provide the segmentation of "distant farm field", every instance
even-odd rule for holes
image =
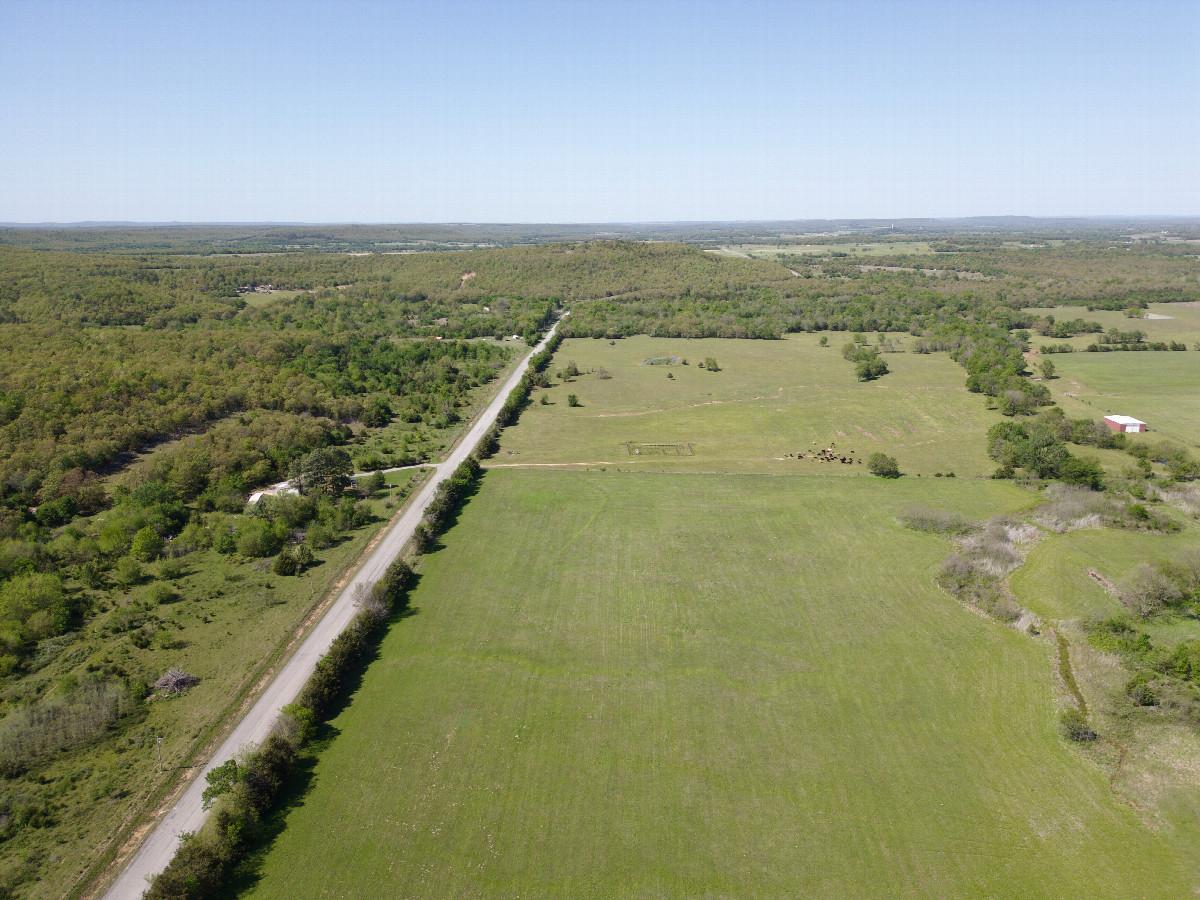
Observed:
[[[564,341],[547,373],[552,375],[574,361],[582,374],[568,383],[554,377],[550,390],[536,390],[517,427],[506,430],[492,465],[567,465],[662,471],[714,471],[862,475],[866,465],[821,462],[811,458],[812,451],[836,445],[837,454],[864,460],[877,450],[896,457],[904,472],[925,477],[952,471],[957,475],[989,475],[996,466],[986,455],[986,431],[1001,415],[987,410],[983,398],[965,390],[965,371],[943,354],[885,353],[891,374],[870,383],[857,382],[853,365],[841,357],[841,347],[852,336],[834,333],[824,349],[816,335],[792,335],[783,341],[691,340],[637,337],[616,341],[573,339]],[[902,348],[912,349],[909,335],[890,335]],[[719,372],[700,368],[706,357],[716,358]],[[670,365],[648,365],[648,360],[676,360]],[[580,406],[569,407],[568,394],[576,394]],[[544,392],[549,405],[537,402]]]
[[[250,898],[479,897],[1189,897],[1179,857],[1110,789],[1106,775],[1058,737],[1050,646],[967,611],[932,584],[947,544],[896,525],[897,511],[914,502],[977,516],[1021,510],[1035,498],[1017,487],[992,481],[492,470],[438,550],[423,560],[411,616],[394,624],[316,763],[310,789],[243,882]]]
[[[1187,344],[1189,353],[1193,351],[1195,342],[1200,341],[1200,307],[1177,303],[1152,303],[1146,311],[1153,318],[1127,318],[1122,311],[1106,310],[1088,311],[1085,307],[1031,308],[1024,311],[1036,316],[1054,316],[1057,321],[1068,321],[1081,318],[1088,322],[1097,322],[1106,331],[1113,328],[1127,332],[1136,330],[1144,332],[1146,341],[1180,341]],[[1080,334],[1067,340],[1047,338],[1034,334],[1030,342],[1035,348],[1043,344],[1068,343],[1080,351],[1096,340],[1097,334]]]
[[[1195,446],[1200,445],[1200,354],[1190,350],[1186,352],[1126,352],[1057,354],[1052,357],[1057,377],[1048,382],[1054,397],[1069,415],[1098,418],[1111,413],[1129,415],[1147,422],[1153,432],[1138,440],[1152,439],[1164,435]]]

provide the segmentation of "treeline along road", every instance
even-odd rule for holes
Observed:
[[[384,535],[368,559],[315,628],[209,760],[201,767],[185,792],[150,833],[105,895],[106,900],[136,900],[144,893],[149,879],[167,866],[180,843],[180,834],[198,831],[206,816],[202,799],[208,772],[236,756],[243,747],[260,743],[267,737],[282,708],[297,696],[319,660],[357,612],[357,599],[374,586],[412,537],[440,484],[464,462],[494,425],[504,404],[523,376],[531,358],[548,344],[558,327],[557,323],[511,374],[484,411],[448,455],[393,526]]]

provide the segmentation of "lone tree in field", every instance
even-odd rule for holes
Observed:
[[[868,460],[868,469],[871,474],[886,478],[899,478],[902,474],[899,469],[896,459],[888,456],[880,452],[876,452],[871,455]]]
[[[873,355],[868,358],[861,360],[856,367],[856,376],[859,381],[867,381],[874,380],[889,373],[887,362],[877,356]]]
[[[1041,376],[1043,380],[1052,380],[1055,376],[1055,365],[1051,360],[1043,359],[1038,364]]]
[[[710,356],[705,358],[704,363],[704,367],[710,371],[716,372],[721,370],[715,358]]]
[[[567,395],[567,405],[570,407],[578,407],[580,403],[577,395],[572,393]]]

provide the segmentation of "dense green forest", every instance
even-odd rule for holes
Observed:
[[[1064,423],[1043,411],[1052,404],[1044,380],[1031,377],[1025,355],[1031,340],[1093,335],[1098,348],[1138,349],[1144,342],[1136,329],[1105,331],[1086,310],[1142,308],[1150,301],[1200,300],[1198,244],[1124,241],[1116,226],[1082,234],[1069,222],[1032,237],[1016,222],[1002,236],[952,233],[934,224],[919,226],[933,253],[875,254],[865,261],[831,249],[835,238],[805,237],[805,249],[760,259],[718,255],[702,248],[722,240],[780,242],[779,229],[688,226],[643,234],[656,240],[581,240],[593,231],[463,225],[437,229],[267,228],[0,230],[0,566],[0,895],[42,878],[68,836],[68,816],[86,816],[122,792],[121,765],[88,762],[131,741],[178,630],[219,621],[208,609],[252,579],[260,599],[281,591],[368,527],[383,507],[382,481],[356,490],[345,479],[355,469],[415,464],[437,454],[506,366],[569,307],[563,334],[614,340],[631,335],[776,339],[792,331],[845,332],[837,346],[868,332],[907,332],[913,353],[947,353],[963,367],[966,386],[1013,420],[989,438],[1003,476],[1051,477],[1099,487],[1099,468],[1070,454],[1067,443],[1112,447],[1085,422]],[[301,473],[331,487],[245,507],[250,490]],[[851,343],[861,376],[887,378],[885,360],[859,338]],[[1171,464],[1179,478],[1195,478],[1196,467],[1185,455]],[[391,239],[399,250],[435,245],[439,252],[376,252]],[[702,246],[657,241],[667,233]],[[445,247],[516,244],[472,251]]]

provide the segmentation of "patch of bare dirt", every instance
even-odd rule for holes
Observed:
[[[1086,574],[1102,586],[1109,593],[1114,596],[1119,598],[1121,596],[1116,584],[1097,570],[1090,568],[1085,569]]]
[[[856,429],[862,434],[872,440],[878,441],[879,439],[876,435],[866,430],[860,426],[856,425]],[[838,433],[841,435],[841,432]]]

